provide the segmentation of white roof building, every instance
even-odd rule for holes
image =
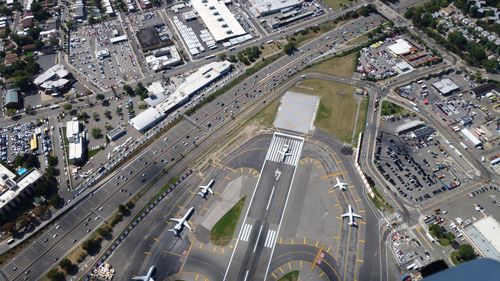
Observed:
[[[432,84],[432,86],[438,90],[440,94],[445,95],[447,95],[459,89],[458,85],[457,85],[450,79],[446,78]]]
[[[387,47],[392,52],[397,55],[403,55],[409,53],[413,47],[412,45],[405,40],[403,39],[397,39],[395,43]]]
[[[224,3],[217,0],[190,0],[193,7],[198,13],[214,38],[218,42],[226,40],[230,38],[246,34],[245,30],[243,28],[239,23],[231,12]]]
[[[84,139],[83,134],[80,130],[80,123],[75,117],[74,119],[66,123],[66,137],[68,140],[68,160],[75,162],[81,162],[84,158],[83,149],[84,151]]]
[[[481,254],[482,256],[500,261],[500,224],[493,216],[488,216],[477,221],[473,224],[465,228],[466,235],[467,237]]]
[[[178,64],[182,61],[180,55],[176,49],[175,45],[172,45],[156,50],[153,55],[146,56],[145,58],[146,62],[152,70],[156,71],[160,71],[164,69]]]
[[[303,3],[303,0],[250,0],[251,7],[250,10],[256,17],[264,16],[267,15],[280,12],[294,7],[299,6]]]
[[[49,80],[53,80],[57,77],[59,79],[65,78],[69,73],[67,70],[65,70],[64,66],[60,64],[56,64],[41,74],[36,78],[35,78],[33,82],[38,86]]]
[[[19,181],[15,181],[16,174],[12,173],[11,171],[1,164],[0,165],[0,214],[8,212],[10,208],[14,207],[17,200],[14,200],[22,195],[29,187],[41,177],[42,177],[42,173],[38,169],[33,169],[28,173],[23,176]]]
[[[133,126],[136,129],[141,132],[145,131],[158,122],[166,115],[153,108],[148,108],[129,121],[129,124]]]
[[[229,71],[231,64],[229,61],[223,61],[221,62],[213,62],[200,68],[194,73],[187,77],[184,82],[179,85],[175,92],[168,96],[166,100],[155,107],[160,111],[167,114],[176,106],[183,103],[189,99],[189,97],[193,95],[203,88],[222,76]]]
[[[478,139],[469,129],[465,128],[464,127],[461,131],[462,134],[476,147],[480,146],[482,144],[481,140]]]

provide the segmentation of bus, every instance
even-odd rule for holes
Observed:
[[[274,42],[274,40],[270,40],[265,43],[270,44]]]
[[[216,56],[213,54],[211,55],[209,55],[204,58],[207,60],[214,58]]]
[[[424,83],[423,82],[423,80],[419,80],[415,83],[420,84]]]

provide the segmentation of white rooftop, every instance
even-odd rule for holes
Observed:
[[[488,216],[477,221],[472,225],[466,228],[466,231],[469,237],[484,256],[500,261],[500,224],[493,216]]]
[[[410,51],[413,46],[405,40],[403,39],[397,39],[395,43],[389,46],[388,45],[388,49],[394,53],[394,54],[399,55],[405,54],[410,52]]]
[[[34,84],[39,85],[40,85],[48,80],[52,79],[57,76],[60,79],[66,77],[69,73],[68,71],[64,69],[64,66],[60,64],[56,64],[41,74],[36,78],[33,80]]]
[[[83,158],[83,137],[79,127],[79,122],[74,119],[67,122],[66,125],[66,136],[68,140],[68,158],[71,160],[79,160]]]
[[[278,12],[282,10],[302,4],[303,0],[250,0],[251,6],[251,10],[255,16],[259,17],[259,16],[268,14]]]
[[[457,85],[450,79],[446,78],[432,84],[432,86],[436,88],[441,94],[447,94],[451,92],[459,89],[458,85]]]
[[[25,174],[17,183],[13,181],[13,177],[11,178],[5,178],[0,185],[0,209],[4,207],[5,205],[9,204],[11,200],[15,199],[24,189],[39,179],[43,175],[40,171],[36,169],[32,169],[29,173]],[[14,174],[7,169],[7,168],[0,164],[0,174],[6,175],[9,177]]]
[[[239,23],[231,12],[224,3],[217,0],[191,0],[192,6],[196,10],[211,33],[217,42],[222,41],[237,36],[247,34],[243,28]]]
[[[156,106],[158,110],[165,113],[172,109],[176,105],[183,102],[191,96],[221,76],[230,69],[231,65],[230,61],[223,61],[221,62],[213,62],[200,68],[195,72],[186,78],[184,82],[179,85],[175,92],[168,96],[166,100]]]
[[[133,127],[139,131],[142,131],[146,129],[150,126],[155,123],[161,118],[165,115],[164,114],[159,112],[157,109],[153,108],[148,108],[129,121],[129,122]]]

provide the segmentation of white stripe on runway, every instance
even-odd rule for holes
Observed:
[[[242,235],[240,240],[244,241],[248,241],[251,231],[253,227],[253,225],[249,224],[245,224],[243,227]]]

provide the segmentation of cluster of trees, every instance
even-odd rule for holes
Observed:
[[[145,88],[141,82],[139,82],[134,90],[130,85],[125,85],[124,84],[123,89],[129,96],[133,97],[137,95],[138,95],[142,98],[140,99],[143,100],[149,96],[148,93],[147,89]]]
[[[94,139],[98,139],[103,137],[102,131],[99,127],[96,127],[92,128],[92,129],[91,133]]]
[[[296,50],[297,49],[295,43],[293,41],[289,41],[285,46],[284,44],[283,51],[288,55],[289,55],[293,54]]]
[[[446,229],[441,226],[437,224],[434,224],[429,227],[429,231],[431,235],[432,235],[438,239],[441,245],[446,246],[450,244],[455,238],[454,234],[446,231]]]
[[[461,244],[458,248],[458,250],[453,252],[456,258],[459,263],[472,260],[476,258],[476,255],[472,246],[468,244]]]
[[[495,46],[494,42],[489,42],[485,37],[478,43],[467,40],[461,32],[457,30],[451,32],[445,37],[441,35],[446,31],[438,24],[438,20],[432,17],[432,14],[440,9],[449,5],[450,0],[439,0],[428,2],[422,6],[409,8],[405,13],[405,17],[412,20],[412,22],[415,26],[424,31],[435,40],[449,50],[461,56],[465,61],[473,66],[479,67],[483,67],[489,72],[493,72],[497,70],[499,66],[497,60],[488,58],[486,50],[500,55],[500,47]],[[467,1],[463,0],[459,4],[465,12],[471,15],[475,15],[474,9],[478,8]]]
[[[15,86],[23,90],[29,89],[31,85],[31,78],[37,75],[41,69],[37,62],[34,60],[33,56],[28,56],[21,60],[17,61],[12,64],[7,66],[0,64],[0,72],[1,76],[7,79],[13,78],[13,82]]]
[[[237,58],[238,60],[246,65],[250,65],[249,64],[254,62],[259,58],[262,53],[259,47],[255,46],[251,47],[249,47],[242,51],[237,54]]]

